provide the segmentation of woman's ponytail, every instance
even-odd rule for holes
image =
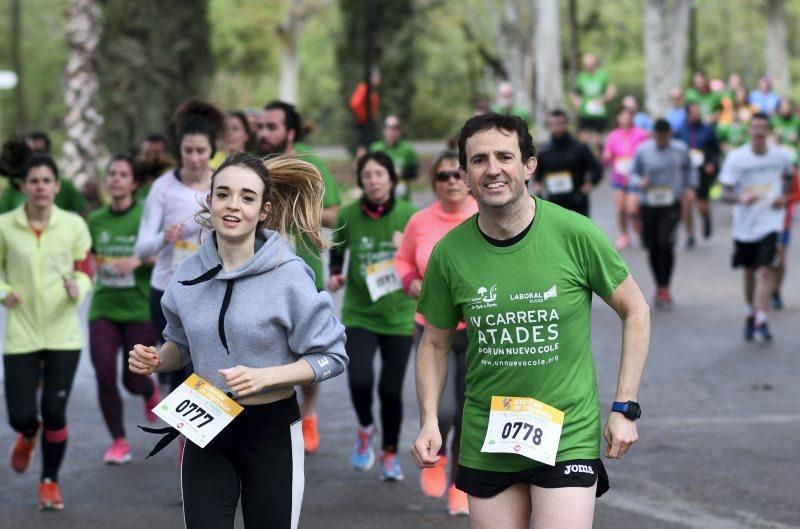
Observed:
[[[324,181],[322,175],[314,165],[295,156],[286,155],[264,159],[264,164],[269,173],[270,191],[268,199],[272,205],[272,209],[263,226],[282,235],[294,239],[296,246],[307,245],[307,241],[315,248],[320,251],[330,246],[323,238],[321,231],[321,215],[323,207]]]

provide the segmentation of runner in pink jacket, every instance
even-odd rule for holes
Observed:
[[[611,183],[614,193],[618,225],[620,230],[620,234],[616,242],[616,248],[621,249],[627,246],[630,241],[628,230],[629,219],[633,221],[634,229],[639,232],[638,211],[639,195],[634,191],[628,192],[628,180],[631,170],[633,159],[637,146],[650,136],[645,130],[633,126],[633,115],[628,109],[622,109],[617,116],[617,127],[607,136],[603,151],[603,164],[611,169]]]
[[[436,243],[450,231],[477,212],[477,206],[459,173],[458,154],[451,151],[444,151],[433,164],[432,183],[437,199],[432,205],[416,213],[410,218],[395,257],[395,269],[403,284],[404,291],[411,297],[418,298],[431,253]],[[421,486],[425,494],[432,497],[440,497],[448,493],[449,512],[453,515],[468,513],[467,495],[452,485],[458,463],[458,452],[460,440],[461,416],[464,403],[467,340],[465,323],[461,321],[453,338],[447,384],[450,389],[445,392],[439,411],[439,426],[444,440],[452,427],[453,435],[449,455],[444,444],[436,467],[423,469],[420,478]],[[421,336],[425,321],[421,314],[416,314],[417,331],[415,335],[416,345]],[[447,474],[447,457],[452,461],[449,481]]]

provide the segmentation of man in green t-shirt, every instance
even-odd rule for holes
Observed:
[[[322,225],[331,229],[335,226],[341,200],[335,181],[322,158],[313,154],[310,147],[301,143],[302,137],[302,119],[293,105],[282,101],[271,101],[265,105],[263,113],[259,115],[256,136],[257,148],[261,156],[281,154],[293,154],[315,166],[320,172],[323,178],[325,188],[323,198]],[[318,449],[319,443],[316,409],[318,386],[302,386],[303,402],[300,409],[303,419],[304,447],[307,453],[313,453]],[[320,291],[324,290],[325,286],[321,253],[314,250],[310,242],[301,235],[297,239],[296,252],[314,272],[316,288]]]
[[[598,61],[595,55],[587,53],[582,58],[583,70],[577,75],[571,95],[573,106],[578,110],[578,138],[581,142],[586,143],[593,147],[597,152],[601,149],[602,132],[606,129],[608,118],[607,103],[616,96],[616,86],[611,81],[606,71],[598,66]]]
[[[469,340],[460,458],[455,486],[468,493],[472,527],[527,526],[532,507],[534,526],[585,528],[592,526],[594,499],[608,489],[608,480],[600,458],[600,413],[590,339],[591,296],[594,292],[618,313],[623,323],[621,366],[615,400],[603,434],[607,442],[605,457],[620,458],[637,438],[638,390],[648,351],[650,329],[648,305],[625,264],[604,234],[587,218],[527,194],[526,184],[536,167],[535,150],[525,122],[516,117],[487,114],[467,120],[459,136],[460,171],[478,204],[479,213],[448,233],[435,247],[427,268],[417,309],[427,320],[417,355],[416,376],[422,426],[412,451],[420,467],[434,467],[442,441],[437,424],[437,408],[445,384],[450,340],[459,321],[466,320]]]
[[[383,126],[383,140],[374,142],[369,147],[369,152],[383,151],[392,159],[398,178],[398,182],[395,189],[396,196],[409,200],[411,195],[410,188],[410,182],[418,177],[418,163],[417,156],[412,144],[403,137],[402,125],[398,116],[392,114],[385,118]]]
[[[515,115],[526,121],[530,126],[532,122],[529,112],[521,107],[514,104],[514,92],[513,85],[507,81],[503,81],[498,84],[495,102],[490,109],[494,112],[502,114],[510,114]]]
[[[711,90],[710,84],[704,72],[700,71],[696,71],[693,75],[692,80],[692,86],[686,89],[684,100],[686,104],[692,103],[696,103],[700,110],[703,121],[707,123],[716,122],[718,113],[722,104],[723,92],[716,92]]]

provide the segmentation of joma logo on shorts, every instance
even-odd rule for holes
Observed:
[[[577,464],[575,465],[567,465],[564,472],[565,475],[568,475],[572,473],[583,473],[595,475],[592,467],[588,465],[583,465]]]

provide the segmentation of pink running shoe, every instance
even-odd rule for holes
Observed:
[[[131,454],[130,445],[126,439],[122,438],[116,438],[113,442],[109,449],[106,452],[104,456],[104,462],[107,464],[121,465],[130,462],[132,457]]]

